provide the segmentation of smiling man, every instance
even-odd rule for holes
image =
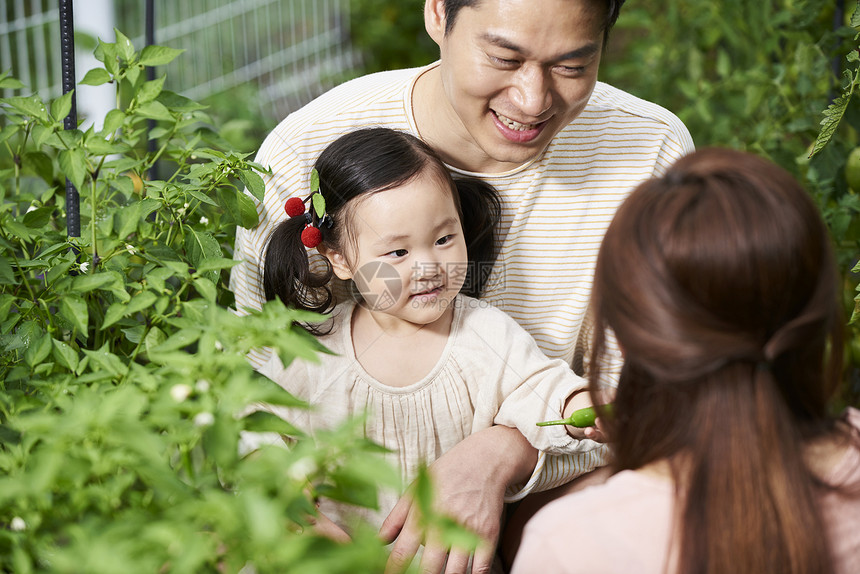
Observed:
[[[530,332],[547,356],[564,359],[581,374],[588,347],[587,309],[596,257],[602,237],[618,205],[640,181],[663,173],[674,161],[694,148],[688,131],[673,114],[596,80],[605,40],[624,0],[425,0],[425,27],[440,49],[440,61],[423,68],[384,72],[355,79],[335,88],[289,116],[272,131],[259,150],[257,161],[271,169],[257,229],[238,229],[234,257],[244,262],[233,269],[231,280],[238,312],[259,307],[264,300],[261,277],[263,253],[271,231],[285,217],[284,204],[290,196],[308,196],[310,169],[322,149],[340,134],[359,128],[380,125],[414,133],[435,147],[455,175],[478,176],[497,188],[502,200],[500,255],[488,282],[485,299],[504,310]],[[441,507],[483,536],[488,543],[473,556],[475,572],[490,568],[505,488],[526,483],[516,496],[558,485],[603,463],[600,451],[563,461],[540,458],[515,430],[495,426],[469,437],[432,464]],[[402,500],[382,529],[383,536],[394,539],[392,567],[407,562],[424,540],[407,498]],[[430,541],[422,558],[426,571],[464,572],[470,553],[447,550]],[[609,350],[610,373],[620,365],[620,352]],[[267,359],[264,350],[249,357],[257,367]]]

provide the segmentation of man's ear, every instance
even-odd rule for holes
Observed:
[[[446,18],[444,0],[425,0],[424,12],[425,28],[428,34],[435,43],[441,47],[441,44],[445,34]]]
[[[316,250],[322,255],[328,259],[332,267],[334,274],[339,278],[343,280],[348,280],[353,278],[353,274],[344,255],[338,251],[328,248],[323,245],[319,245]]]

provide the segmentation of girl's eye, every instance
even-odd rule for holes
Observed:
[[[438,245],[444,245],[448,243],[452,240],[453,236],[454,235],[451,234],[444,236],[437,240],[436,243]]]
[[[405,249],[399,249],[387,253],[386,255],[388,255],[396,257],[405,257],[408,253],[409,252]]]

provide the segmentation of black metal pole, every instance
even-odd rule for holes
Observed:
[[[155,31],[154,0],[146,0],[145,9],[145,45],[154,45],[155,41]],[[148,119],[148,130],[147,134],[148,150],[153,155],[157,148],[157,142],[149,138],[149,134],[153,131],[156,126],[156,121],[152,119]],[[152,165],[149,175],[150,180],[158,180],[158,167],[157,162]],[[151,81],[155,79],[155,68],[151,66],[146,69],[147,76],[147,80]]]
[[[62,82],[62,90],[65,95],[75,89],[75,70],[73,4],[72,0],[59,0],[61,42]],[[67,232],[69,237],[80,237],[80,203],[78,191],[70,181],[66,178],[66,204]],[[73,93],[71,100],[71,111],[64,120],[64,129],[69,130],[77,129],[76,97]]]

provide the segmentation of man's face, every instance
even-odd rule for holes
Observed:
[[[500,172],[512,169],[534,158],[542,152],[559,131],[580,114],[589,99],[596,82],[603,40],[603,4],[589,0],[483,0],[474,7],[463,8],[457,14],[453,29],[447,33],[428,24],[428,31],[441,48],[440,76],[446,98],[435,111],[434,124],[453,128],[447,136],[436,135],[434,143],[445,153],[445,159],[457,167],[478,172]]]

